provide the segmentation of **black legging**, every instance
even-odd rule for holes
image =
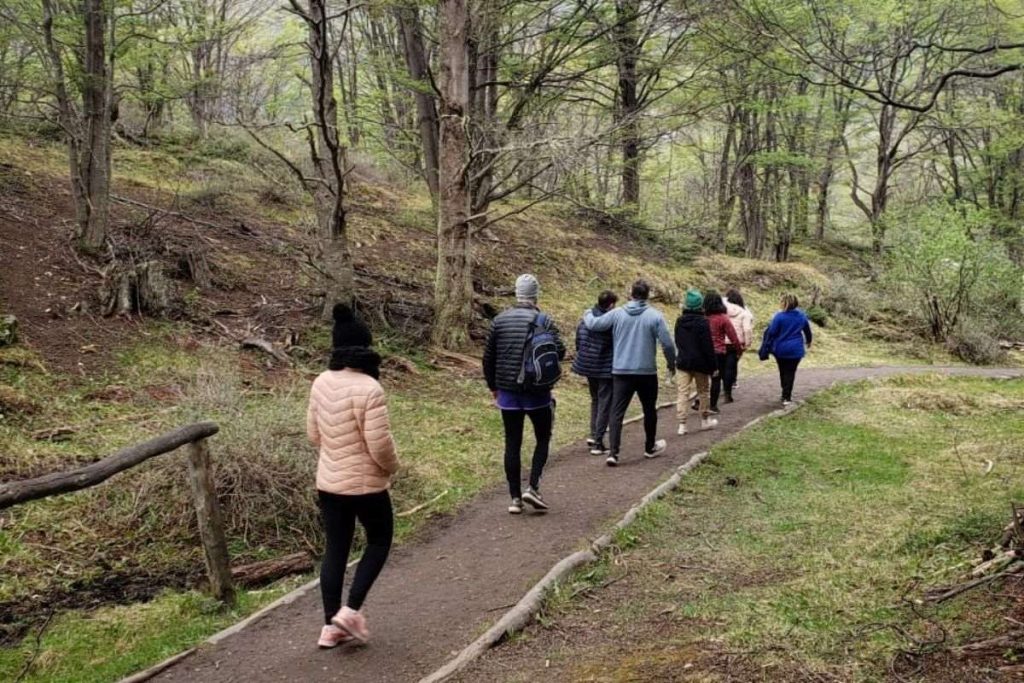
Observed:
[[[529,417],[533,426],[536,442],[533,456],[529,484],[535,490],[539,490],[539,484],[549,453],[549,448],[553,425],[554,413],[552,406],[531,410],[501,410],[505,434],[505,444],[504,467],[511,497],[521,498],[521,455],[525,418]]]
[[[791,401],[797,368],[801,360],[800,358],[790,359],[780,358],[776,357],[779,372],[782,395],[782,400],[787,401]]]
[[[343,581],[357,519],[365,529],[367,542],[348,593],[347,606],[355,610],[360,609],[369,591],[382,569],[389,554],[393,535],[393,511],[388,490],[362,495],[341,495],[318,491],[319,500],[326,539],[326,545],[322,561],[320,582],[326,624],[331,624],[331,618],[340,610]]]
[[[723,379],[726,372],[727,356],[725,353],[719,354],[716,353],[716,365],[718,372],[712,377],[710,395],[710,409],[717,410]]]
[[[658,418],[657,414],[658,380],[657,375],[614,375],[613,380],[613,390],[610,429],[610,447],[612,455],[618,455],[621,447],[621,436],[625,414],[634,394],[638,395],[643,411],[643,421],[645,433],[645,452],[651,452],[655,444]]]

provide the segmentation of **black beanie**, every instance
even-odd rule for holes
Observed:
[[[353,311],[351,307],[342,303],[334,305],[333,314],[332,345],[335,349],[345,347],[370,347],[372,343],[372,336],[368,327]]]

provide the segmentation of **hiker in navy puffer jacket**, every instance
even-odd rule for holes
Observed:
[[[607,455],[608,451],[604,443],[604,436],[609,424],[612,395],[613,334],[611,330],[603,331],[591,331],[581,319],[576,331],[576,355],[572,367],[573,372],[587,378],[591,400],[590,423],[590,435],[587,441],[592,455]],[[600,294],[597,304],[591,311],[593,317],[600,317],[615,307],[618,299],[616,294],[608,289]]]

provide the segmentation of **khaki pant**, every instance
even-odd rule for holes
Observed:
[[[688,416],[691,411],[691,403],[695,390],[699,405],[699,411],[702,419],[706,419],[709,415],[710,391],[710,375],[697,372],[679,371],[677,414],[679,424],[686,426]]]

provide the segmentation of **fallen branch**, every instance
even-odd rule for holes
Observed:
[[[277,348],[270,342],[261,338],[250,337],[241,340],[239,343],[243,349],[251,348],[260,350],[287,364],[291,364],[291,359],[284,352]]]
[[[233,580],[238,584],[249,587],[264,585],[278,579],[295,574],[306,572],[313,568],[313,559],[307,552],[301,551],[288,555],[232,568],[231,573]]]
[[[401,518],[410,516],[440,500],[442,498],[450,492],[448,488],[430,500],[415,506],[408,510],[396,514],[395,516]]]
[[[228,230],[225,226],[198,219],[179,212],[150,205],[125,197],[114,195],[110,195],[111,199],[120,203],[133,206],[155,212],[159,214],[168,215],[205,227],[221,230]],[[200,235],[196,235],[203,239],[209,239]]]
[[[1015,630],[1003,635],[973,642],[959,647],[951,648],[951,651],[955,656],[962,657],[994,650],[1002,651],[1013,648],[1021,648],[1024,644],[1024,630]]]
[[[1024,568],[1021,564],[1017,563],[1003,571],[960,584],[951,588],[929,591],[927,599],[937,604],[946,601],[963,593],[1001,578],[1018,573]]]

